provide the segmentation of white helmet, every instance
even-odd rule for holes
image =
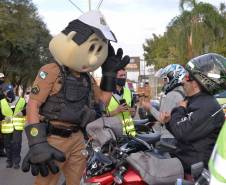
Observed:
[[[4,78],[5,77],[4,73],[0,73],[0,78]]]

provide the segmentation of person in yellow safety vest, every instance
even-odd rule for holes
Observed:
[[[125,69],[122,69],[117,72],[116,81],[116,90],[112,93],[112,97],[109,104],[108,105],[106,111],[107,111],[107,115],[112,117],[113,116],[117,116],[122,120],[123,128],[123,133],[128,135],[135,136],[136,134],[134,123],[132,117],[134,117],[135,113],[135,108],[133,108],[132,94],[129,88],[124,87],[126,82],[126,77],[127,75]]]
[[[210,184],[211,185],[226,185],[226,120],[221,130],[219,135],[215,146],[211,157],[209,163],[209,170],[211,175]]]
[[[23,116],[25,112],[25,99],[21,97],[15,96],[12,85],[7,85],[4,89],[3,94],[4,92],[5,98],[1,99],[0,102],[0,113],[3,118],[1,121],[1,133],[3,134],[7,160],[6,161],[7,163],[6,168],[10,168],[14,167],[15,169],[19,169],[20,167],[19,163],[20,163],[21,158],[20,154],[21,152],[22,136],[22,132],[24,129],[25,121],[25,117]]]

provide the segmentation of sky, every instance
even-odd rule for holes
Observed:
[[[111,29],[117,37],[118,43],[113,45],[116,47],[122,47],[125,54],[132,56],[138,56],[143,58],[143,50],[142,46],[145,42],[146,39],[150,39],[153,33],[157,35],[162,35],[166,31],[166,27],[174,17],[180,15],[179,4],[179,0],[103,0],[100,10],[104,15],[107,22]],[[82,13],[77,9],[67,0],[32,0],[38,9],[39,14],[42,18],[46,25],[52,35],[56,35],[66,27],[69,22],[79,17]],[[89,0],[72,0],[83,12],[87,12],[89,8],[88,4]],[[212,4],[218,8],[221,2],[226,3],[226,0],[202,0],[202,2],[207,2]],[[91,0],[91,9],[95,10],[100,0]]]

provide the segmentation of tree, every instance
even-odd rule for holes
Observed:
[[[167,31],[163,35],[155,36],[149,40],[148,38],[143,46],[144,50],[144,57],[148,64],[155,64],[157,68],[165,66],[167,62],[183,64],[187,63],[187,61],[196,56],[202,54],[209,52],[215,52],[221,54],[226,55],[226,25],[225,10],[224,5],[221,4],[219,10],[211,4],[199,2],[192,0],[181,0],[180,3],[181,14],[178,16],[173,18],[167,27]]]
[[[45,25],[42,21],[38,15],[36,8],[30,0],[2,0],[0,3],[0,59],[0,68],[14,85],[18,86],[20,85],[25,88],[30,85],[34,78],[36,73],[40,66],[47,62],[49,57],[48,46],[49,41],[51,37]]]

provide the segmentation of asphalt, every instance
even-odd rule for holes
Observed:
[[[6,166],[6,158],[4,158],[0,157],[0,185],[33,185],[34,178],[31,174],[30,172],[26,173],[22,172],[22,170],[20,169],[8,168],[4,167]],[[25,134],[23,134],[22,150],[21,152],[22,160],[26,154],[28,150],[27,140]],[[58,185],[61,185],[63,182],[63,177],[61,177],[59,181]]]
[[[34,178],[30,172],[26,173],[22,172],[22,170],[20,169],[8,168],[4,167],[6,166],[6,158],[0,157],[0,185],[33,185],[34,179]],[[22,160],[26,154],[28,150],[28,147],[27,140],[24,132],[23,134],[22,147],[21,154]],[[62,174],[57,185],[62,185],[64,181],[64,178]],[[138,119],[138,115],[136,114],[135,118]],[[83,184],[82,182],[81,184]]]

